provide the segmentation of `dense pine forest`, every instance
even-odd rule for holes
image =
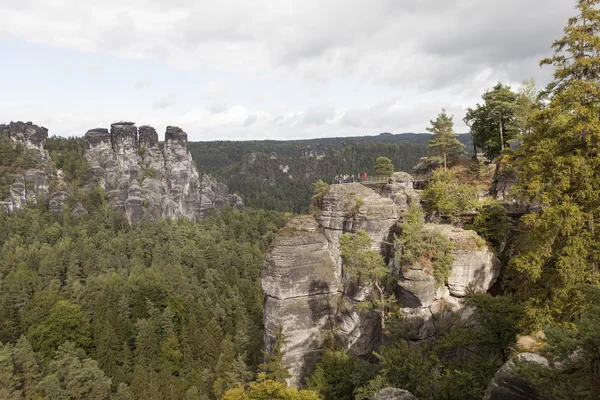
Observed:
[[[215,176],[228,185],[230,189],[243,197],[246,205],[250,207],[287,212],[306,213],[309,208],[313,182],[320,180],[331,182],[336,175],[375,174],[375,160],[382,156],[391,159],[396,170],[409,172],[419,162],[420,158],[428,155],[427,142],[431,135],[427,134],[393,134],[386,133],[375,136],[315,139],[290,141],[204,142],[193,142],[189,144],[190,151],[200,170]],[[472,135],[463,134],[458,137],[468,150],[472,152]],[[309,145],[314,154],[309,157],[300,157],[300,151]],[[318,147],[322,145],[320,154],[316,154]]]
[[[101,205],[84,215],[74,217],[69,209],[57,214],[33,207],[12,215],[0,214],[0,272],[2,276],[0,302],[0,342],[4,343],[0,351],[0,399],[104,399],[112,392],[113,398],[182,399],[202,399],[217,398],[236,382],[248,380],[262,361],[262,297],[259,278],[264,253],[273,235],[288,217],[280,213],[259,211],[243,213],[229,209],[195,223],[184,221],[148,221],[138,226],[130,226],[124,216]]]

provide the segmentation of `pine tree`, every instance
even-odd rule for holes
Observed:
[[[491,89],[486,91],[482,96],[484,104],[477,104],[475,108],[468,108],[465,118],[463,120],[470,128],[473,139],[474,147],[483,149],[488,158],[492,159],[505,149],[505,143],[513,137],[516,132],[516,128],[515,117],[517,113],[518,105],[518,95],[512,91],[510,87],[499,82]]]
[[[287,379],[291,377],[287,366],[284,365],[283,360],[286,351],[283,348],[288,341],[283,332],[283,327],[281,323],[278,326],[278,330],[275,338],[275,342],[270,353],[264,352],[265,362],[259,366],[260,370],[266,373],[266,378],[279,382],[285,383]]]
[[[458,141],[457,137],[453,130],[453,116],[447,116],[445,109],[442,109],[442,112],[437,116],[436,121],[430,119],[431,127],[425,128],[434,135],[428,142],[428,149],[434,154],[442,158],[443,162],[444,170],[447,170],[447,160],[458,156],[464,152],[464,145]]]
[[[394,172],[394,166],[391,159],[390,159],[386,157],[379,157],[376,159],[376,163],[374,168],[377,174],[380,175],[385,176],[389,176],[393,174]]]
[[[21,387],[25,400],[29,400],[34,399],[35,388],[40,379],[41,375],[40,368],[36,359],[36,356],[26,336],[22,335],[17,342],[14,348],[14,358],[22,384]]]
[[[487,91],[482,97],[489,108],[490,113],[495,116],[498,122],[500,145],[502,152],[505,147],[505,139],[506,133],[505,131],[513,118],[517,107],[517,95],[511,90],[510,86],[506,86],[499,82],[491,91]]]
[[[588,282],[597,285],[599,281],[598,264],[600,256],[600,239],[597,226],[600,212],[600,13],[598,9],[599,0],[578,0],[577,5],[578,15],[569,19],[564,36],[553,44],[555,56],[540,61],[542,65],[554,65],[554,80],[546,89],[547,107],[535,114],[535,132],[525,137],[521,150],[520,181],[519,189],[525,198],[540,205],[540,211],[526,216],[522,219],[530,229],[528,242],[514,262],[517,271],[524,274],[525,290],[519,292],[530,297],[528,310],[532,323],[539,325],[549,320],[570,319],[577,315],[577,285]]]

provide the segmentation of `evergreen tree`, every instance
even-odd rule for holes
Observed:
[[[281,383],[285,383],[287,379],[291,377],[287,367],[283,363],[283,359],[285,355],[284,345],[288,342],[283,332],[283,327],[281,323],[278,326],[278,330],[275,338],[275,342],[270,353],[263,352],[265,359],[265,363],[259,365],[260,370],[264,372],[267,379],[270,379]]]
[[[377,174],[380,175],[385,176],[389,176],[393,174],[394,172],[394,166],[391,159],[390,159],[386,157],[379,157],[376,159],[376,163],[374,168]]]
[[[14,359],[21,382],[20,387],[25,400],[30,400],[34,399],[36,385],[37,385],[41,377],[41,373],[39,365],[32,347],[26,336],[22,335],[19,339],[14,347]]]
[[[55,350],[65,341],[69,341],[74,345],[84,350],[88,350],[91,344],[91,334],[89,320],[82,314],[81,307],[66,300],[59,300],[51,309],[48,315],[43,319],[39,325],[33,326],[30,332],[31,342],[34,349],[42,354],[46,359],[50,359],[53,355]]]
[[[510,86],[506,86],[499,82],[491,90],[486,92],[482,97],[489,109],[491,116],[496,118],[498,122],[498,131],[501,151],[503,151],[505,147],[505,141],[508,137],[506,131],[508,127],[509,129],[517,107],[517,95],[511,90]]]
[[[457,157],[464,152],[464,145],[458,141],[457,137],[453,130],[453,125],[452,116],[447,116],[445,109],[442,109],[442,112],[437,116],[436,121],[430,119],[431,127],[425,128],[434,135],[428,142],[428,149],[437,156],[441,157],[443,162],[444,170],[447,170],[447,160]]]
[[[284,383],[277,381],[265,379],[264,374],[259,374],[257,381],[252,383],[246,388],[240,384],[236,387],[229,390],[224,394],[221,400],[265,400],[269,399],[286,400],[319,400],[319,396],[314,391],[308,390],[301,390],[291,387],[287,387]]]
[[[598,284],[599,278],[600,238],[597,226],[600,213],[600,93],[600,23],[599,0],[578,0],[577,5],[578,15],[569,19],[564,36],[553,44],[555,55],[540,62],[555,66],[554,81],[545,89],[549,105],[535,115],[535,132],[523,139],[519,189],[526,199],[540,205],[540,211],[525,216],[523,220],[530,230],[528,241],[514,261],[515,269],[525,276],[520,280],[525,283],[519,292],[528,297],[530,322],[538,326],[545,322],[572,318],[579,314],[577,287],[583,283]]]
[[[85,353],[79,349],[72,343],[67,341],[57,349],[54,359],[49,364],[49,374],[39,383],[38,387],[39,393],[51,399],[74,399],[106,400],[109,398],[111,382],[100,369],[97,362],[91,359],[85,357]]]
[[[470,127],[474,146],[483,149],[489,159],[496,157],[505,147],[505,143],[512,138],[516,134],[515,116],[518,106],[518,96],[512,91],[510,87],[499,82],[491,89],[486,91],[482,96],[484,103],[475,105],[475,108],[468,108],[466,115],[463,121]]]

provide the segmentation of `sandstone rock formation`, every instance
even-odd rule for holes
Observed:
[[[281,322],[288,341],[284,362],[289,366],[292,377],[288,383],[298,385],[311,372],[318,359],[326,334],[333,334],[339,342],[356,355],[370,355],[381,339],[381,326],[378,315],[374,312],[362,313],[357,312],[357,304],[369,294],[367,288],[355,288],[345,279],[339,249],[339,237],[345,233],[364,229],[373,240],[373,250],[380,252],[394,273],[398,273],[398,286],[405,317],[414,340],[427,339],[455,322],[456,318],[467,319],[472,313],[464,307],[462,299],[468,286],[480,291],[486,291],[497,279],[500,264],[482,239],[474,232],[443,225],[428,225],[426,229],[436,229],[455,243],[455,264],[448,286],[438,287],[430,267],[417,265],[402,270],[394,256],[393,235],[399,233],[398,224],[410,203],[419,201],[409,176],[398,174],[391,183],[378,192],[358,183],[338,185],[331,185],[322,200],[320,208],[314,215],[300,216],[291,221],[277,235],[266,258],[262,274],[262,282],[265,295],[264,321],[265,325],[265,341],[268,352],[274,342],[278,326]]]
[[[384,388],[377,392],[370,400],[418,400],[413,394],[408,391],[403,389],[393,388]]]
[[[229,195],[227,186],[218,182],[209,175],[199,173],[187,147],[187,134],[179,128],[170,126],[166,129],[164,148],[160,148],[157,134],[154,128],[147,126],[136,127],[133,122],[120,122],[111,125],[110,130],[102,128],[91,129],[85,135],[86,148],[85,155],[92,169],[93,181],[85,184],[90,187],[99,186],[105,189],[112,205],[125,213],[130,221],[137,221],[144,218],[183,218],[192,219],[204,217],[212,211],[230,205],[243,210],[243,200],[237,195]],[[29,123],[12,122],[8,125],[0,125],[0,137],[24,144],[27,149],[36,153],[40,168],[29,170],[16,177],[9,197],[0,203],[9,212],[22,208],[29,201],[36,202],[43,198],[48,201],[49,208],[54,211],[60,211],[69,196],[69,189],[50,192],[49,182],[52,177],[52,161],[43,146],[49,130]],[[79,206],[75,213],[80,214],[86,210]],[[56,174],[60,178],[61,170]]]
[[[10,193],[8,197],[4,199],[0,199],[0,207],[2,207],[8,212],[13,212],[25,206],[30,202],[34,203],[43,198],[48,198],[50,187],[49,177],[51,170],[49,167],[49,154],[43,149],[43,144],[48,135],[48,129],[34,125],[30,122],[11,122],[10,124],[4,125],[0,125],[0,140],[11,140],[24,145],[27,156],[35,166],[14,176],[14,182],[10,188]]]
[[[143,218],[162,217],[173,219],[182,218],[192,219],[206,216],[213,209],[222,208],[230,204],[230,197],[226,186],[217,182],[208,175],[200,175],[187,148],[187,134],[177,127],[170,126],[166,128],[164,148],[159,148],[157,132],[152,127],[142,126],[138,129],[132,122],[120,122],[111,125],[111,129],[91,129],[84,137],[87,146],[86,157],[91,166],[97,184],[107,190],[110,199],[116,208],[125,212],[130,220],[135,221]],[[242,207],[239,197],[234,197],[235,203],[238,207]]]
[[[497,371],[485,392],[484,400],[543,400],[544,398],[539,394],[528,380],[515,372],[515,362],[533,363],[543,366],[548,366],[548,360],[540,355],[535,353],[522,353],[508,361]]]
[[[413,181],[410,174],[403,172],[395,172],[391,177],[391,183],[384,185],[381,189],[381,193],[382,195],[391,199],[405,211],[412,204],[420,204],[420,196],[414,189]]]

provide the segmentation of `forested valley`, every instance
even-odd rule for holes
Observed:
[[[499,81],[459,117],[442,110],[429,121],[428,133],[288,141],[190,142],[182,131],[166,130],[179,147],[163,156],[164,171],[155,171],[146,157],[152,152],[135,138],[130,155],[133,166],[110,192],[103,187],[90,160],[90,137],[117,154],[124,142],[98,140],[99,129],[84,138],[47,138],[41,146],[0,135],[0,201],[23,189],[25,201],[0,203],[0,399],[5,400],[217,400],[242,400],[535,399],[600,399],[600,1],[576,0],[576,15],[567,21],[563,37],[553,43],[553,56],[540,61],[543,68],[553,68],[553,80],[544,89],[528,78],[517,89]],[[189,188],[190,176],[198,179],[193,218],[167,218],[151,213],[148,198],[138,197],[162,179],[170,185],[176,176],[184,183],[164,195],[174,199],[165,210],[187,206],[191,198],[176,197]],[[332,181],[337,174],[384,176],[378,183]],[[45,186],[64,197],[60,202],[33,193],[36,186]],[[462,118],[471,133],[456,135],[453,119]],[[229,195],[236,192],[246,205],[233,208]],[[199,167],[177,168],[191,156]],[[419,182],[407,174],[419,163]],[[357,343],[370,351],[357,355],[352,346]],[[134,130],[133,123],[123,122],[117,128]],[[133,205],[146,212],[134,219]],[[306,369],[297,369],[288,360],[302,362]],[[115,162],[107,176],[123,166]],[[311,277],[301,266],[317,271]],[[272,283],[291,282],[288,288]],[[282,317],[268,322],[266,315]]]
[[[427,156],[427,141],[431,135],[425,134],[395,134],[384,133],[374,136],[339,138],[330,138],[290,141],[204,142],[190,142],[190,151],[200,169],[217,177],[229,186],[231,190],[241,195],[247,206],[258,208],[288,212],[305,213],[309,210],[313,182],[320,180],[330,183],[336,175],[356,175],[361,174],[375,175],[374,164],[375,159],[382,156],[391,159],[397,171],[409,172],[419,161],[421,157]],[[458,137],[470,152],[472,150],[472,137],[468,134],[463,134]],[[299,153],[309,145],[311,149],[301,157]]]

